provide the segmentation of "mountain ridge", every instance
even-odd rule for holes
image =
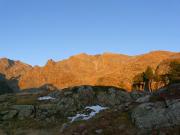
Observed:
[[[177,54],[176,53],[164,51],[154,51],[156,52],[151,52],[147,54],[132,56],[113,54],[91,55],[83,54],[85,53],[76,55],[64,60],[56,62],[49,62],[44,66],[36,69],[32,68],[32,70],[25,74],[20,78],[19,84],[22,89],[26,89],[32,87],[39,87],[46,83],[55,85],[55,87],[60,88],[70,87],[80,85],[96,85],[115,86],[122,87],[124,84],[126,89],[130,89],[131,85],[132,79],[137,73],[142,72],[146,69],[146,67],[150,65],[154,70],[161,61],[166,59],[173,55]],[[26,83],[27,79],[30,83]]]
[[[11,66],[9,69],[5,70],[6,64],[3,67],[2,61],[4,58],[0,60],[0,73],[5,74],[9,80],[12,77],[18,77],[18,86],[20,89],[24,89],[37,88],[42,86],[45,84],[51,84],[60,89],[68,87],[76,86],[81,85],[97,85],[110,86],[123,87],[129,90],[131,89],[132,79],[136,74],[145,70],[147,66],[151,66],[155,70],[158,65],[163,61],[167,59],[171,59],[171,57],[179,57],[179,53],[175,52],[163,51],[153,51],[148,53],[139,55],[132,56],[124,55],[125,54],[106,53],[94,55],[90,55],[85,53],[81,53],[60,61],[55,61],[51,59],[47,61],[47,63],[43,66],[31,66],[27,64],[23,63],[19,61],[14,61],[15,65]]]

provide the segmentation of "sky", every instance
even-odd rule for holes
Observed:
[[[133,55],[145,53],[155,50],[166,50],[180,52],[180,0],[0,0],[0,57],[5,57],[16,60],[20,60],[32,65],[44,65],[48,59],[61,60],[73,55],[80,53],[95,54],[100,54],[104,52],[109,52]]]

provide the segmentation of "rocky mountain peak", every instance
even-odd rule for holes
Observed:
[[[15,63],[14,61],[6,58],[1,58],[0,61],[0,66],[5,68],[9,68],[13,66]]]
[[[88,57],[89,57],[93,56],[86,53],[80,53],[75,55],[74,55],[69,58],[75,58],[84,59]]]
[[[20,61],[16,61],[5,58],[1,58],[0,61],[0,73],[4,74],[7,78],[8,79],[10,79],[12,77],[18,77],[18,76],[23,74],[24,73],[28,70],[32,68],[33,67]]]
[[[46,66],[53,65],[57,63],[53,60],[53,59],[49,59],[46,64]]]

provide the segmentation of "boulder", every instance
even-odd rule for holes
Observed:
[[[137,103],[140,103],[149,102],[151,96],[149,95],[144,96],[146,97],[141,97],[136,100]]]
[[[146,94],[142,91],[134,90],[130,93],[130,95],[132,98],[132,99],[136,100],[141,97],[144,97],[145,95]]]
[[[22,120],[23,119],[28,118],[33,116],[33,113],[35,109],[33,105],[14,105],[13,104],[12,109],[14,109],[18,111],[18,118]]]
[[[10,111],[5,111],[0,113],[2,116],[3,114],[2,120],[8,120],[14,118],[18,112],[17,110],[8,110]]]
[[[180,100],[176,100],[172,101],[168,108],[166,108],[164,103],[163,102],[151,103],[145,103],[141,104],[135,108],[132,112],[131,116],[132,120],[135,124],[137,127],[142,128],[150,129],[155,128],[168,127],[173,126],[180,125]]]
[[[41,119],[47,119],[45,120],[49,121],[53,120],[55,115],[56,115],[57,111],[56,106],[55,104],[41,104],[43,105],[39,105],[36,109],[36,118]]]
[[[74,97],[77,98],[78,98],[78,100],[84,105],[88,105],[96,103],[95,102],[95,93],[92,87],[90,86],[82,86],[78,88],[77,93]]]
[[[128,102],[132,100],[129,93],[121,90],[116,90],[112,88],[109,88],[107,92],[105,91],[100,92],[95,96],[97,96],[98,104],[105,106],[113,106],[122,104]]]
[[[56,108],[59,113],[64,116],[67,116],[75,114],[77,110],[80,110],[78,109],[82,108],[82,104],[80,103],[78,99],[75,99],[71,97],[63,97],[65,98],[61,98],[56,105]]]

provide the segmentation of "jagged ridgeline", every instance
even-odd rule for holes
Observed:
[[[68,87],[84,85],[90,85],[113,86],[126,89],[126,90],[130,91],[132,87],[133,81],[134,76],[145,71],[149,65],[154,71],[158,68],[158,72],[160,75],[163,70],[163,73],[166,69],[166,61],[170,61],[173,59],[179,59],[180,55],[179,53],[170,52],[164,51],[155,51],[146,54],[134,56],[129,56],[120,54],[106,53],[99,55],[93,55],[81,54],[73,56],[68,59],[57,62],[53,61],[54,60],[49,60],[45,66],[41,67],[37,66],[33,67],[27,64],[25,64],[19,61],[14,61],[4,58],[0,60],[0,73],[4,74],[8,81],[9,87],[15,91],[19,90],[39,88],[48,84],[53,87],[58,89],[62,89]]]

